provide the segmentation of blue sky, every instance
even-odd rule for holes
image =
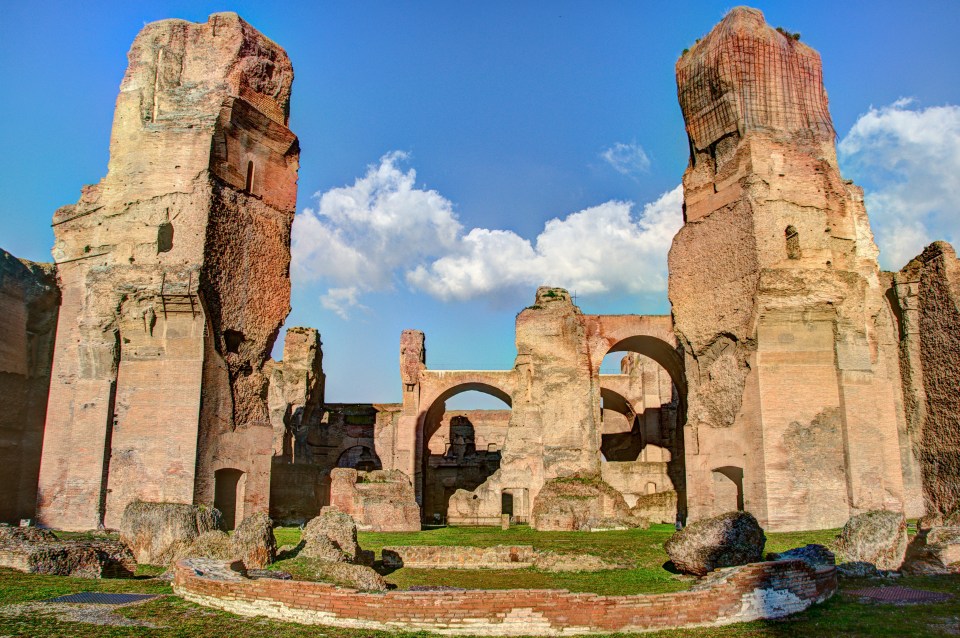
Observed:
[[[329,401],[390,401],[399,399],[398,337],[404,327],[427,331],[428,363],[433,368],[507,368],[513,364],[513,316],[533,298],[537,282],[570,286],[585,312],[666,313],[665,256],[679,217],[678,186],[688,153],[672,72],[679,52],[708,31],[732,4],[711,2],[233,2],[2,2],[0,53],[6,62],[0,113],[0,246],[20,257],[48,262],[52,238],[49,222],[55,208],[76,201],[82,184],[97,182],[105,172],[113,106],[130,43],[144,23],[172,16],[201,22],[213,11],[232,10],[287,49],[296,70],[290,123],[302,146],[292,309],[287,325],[315,325],[323,335]],[[844,173],[864,187],[884,267],[897,269],[931,239],[960,240],[956,201],[960,201],[960,12],[953,2],[791,2],[758,4],[771,24],[795,31],[822,54]]]

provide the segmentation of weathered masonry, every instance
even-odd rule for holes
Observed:
[[[201,24],[171,19],[147,25],[134,41],[116,105],[107,176],[97,185],[85,187],[79,203],[58,210],[53,220],[56,243],[53,250],[62,296],[41,464],[37,516],[41,524],[63,529],[116,528],[125,505],[132,500],[219,503],[229,521],[268,507],[272,431],[264,398],[268,379],[263,368],[277,333],[289,311],[290,230],[295,208],[299,146],[287,123],[293,70],[285,52],[232,13],[221,13]]]
[[[861,190],[840,175],[819,54],[766,24],[760,11],[739,6],[676,62],[677,84],[691,155],[684,177],[684,221],[668,256],[671,316],[585,315],[562,288],[543,287],[516,319],[517,358],[512,369],[499,371],[429,370],[423,332],[408,329],[400,336],[401,403],[327,404],[319,332],[311,328],[288,328],[282,362],[268,357],[290,307],[290,229],[295,209],[299,146],[287,123],[293,71],[285,52],[232,13],[214,14],[203,24],[168,19],[146,26],[134,42],[116,106],[107,176],[54,216],[54,265],[32,264],[0,252],[0,478],[0,521],[35,517],[41,525],[70,530],[116,527],[125,505],[134,499],[216,505],[228,524],[263,510],[282,524],[304,523],[329,503],[339,504],[365,529],[415,529],[420,521],[499,526],[503,516],[544,529],[598,529],[746,509],[771,531],[835,527],[862,511],[883,508],[940,522],[960,507],[960,262],[951,246],[937,241],[897,273],[881,273]],[[502,410],[448,411],[447,400],[466,391],[481,391],[505,402]],[[601,361],[609,352],[625,352],[619,374],[600,374]]]
[[[897,318],[887,298],[889,281],[880,271],[861,190],[839,174],[819,55],[811,48],[769,27],[759,11],[742,7],[735,9],[676,63],[678,92],[690,145],[690,163],[684,175],[684,225],[674,239],[669,258],[669,291],[678,339],[684,353],[689,398],[685,431],[688,510],[693,519],[737,508],[750,510],[767,530],[819,529],[840,526],[853,514],[872,509],[889,509],[917,516],[923,513],[919,469],[904,417],[899,360]]]

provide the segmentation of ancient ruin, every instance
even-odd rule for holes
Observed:
[[[80,201],[55,212],[53,254],[62,298],[40,469],[37,519],[40,524],[61,529],[117,528],[125,505],[134,500],[217,504],[228,524],[268,506],[272,436],[265,396],[269,378],[264,367],[275,338],[289,310],[289,237],[295,206],[299,146],[287,123],[293,71],[285,52],[233,14],[215,14],[203,25],[171,19],[147,25],[135,40],[117,101],[107,176],[98,184],[84,188]]]
[[[54,266],[31,264],[0,253],[1,473],[12,486],[0,501],[0,519],[67,530],[118,529],[126,507],[139,501],[218,509],[227,530],[256,515],[261,534],[267,513],[276,524],[303,525],[331,504],[365,530],[413,531],[422,525],[530,525],[538,529],[605,529],[698,520],[743,509],[770,532],[840,527],[853,516],[884,509],[941,526],[955,514],[960,486],[960,405],[958,401],[958,262],[952,247],[938,241],[898,273],[881,273],[861,190],[839,173],[819,54],[765,22],[759,10],[736,8],[676,62],[677,85],[691,152],[684,185],[684,221],[669,253],[670,316],[585,315],[563,288],[544,286],[516,319],[517,358],[511,370],[435,370],[428,367],[425,334],[413,329],[400,334],[400,403],[327,404],[320,332],[310,327],[287,328],[282,362],[268,358],[290,304],[290,231],[296,204],[299,145],[287,125],[293,70],[285,52],[232,13],[213,14],[206,23],[167,20],[146,26],[132,45],[116,108],[107,176],[54,216]],[[449,398],[475,390],[503,400],[502,410],[448,410]],[[623,353],[619,374],[600,373],[609,353]]]
[[[34,517],[47,396],[49,388],[60,295],[53,266],[18,259],[0,249],[0,395],[2,402],[0,413],[0,483],[6,487],[0,491],[0,521],[16,522]]]

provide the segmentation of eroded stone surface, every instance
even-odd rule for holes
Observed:
[[[109,578],[132,577],[138,565],[131,551],[122,543],[111,540],[60,540],[51,532],[34,528],[11,527],[0,523],[0,567],[5,567],[29,573],[87,578]]]
[[[907,547],[907,527],[905,519],[901,513],[880,510],[865,513],[852,517],[843,528],[838,543],[838,549],[845,562],[862,562],[871,564],[880,570],[898,570],[903,563]]]
[[[154,503],[135,501],[127,505],[124,511],[120,527],[120,540],[130,548],[138,562],[156,565],[166,565],[171,563],[187,549],[200,534],[216,530],[219,523],[219,512],[208,508],[180,503]]]
[[[743,512],[732,512],[692,523],[672,536],[663,546],[676,568],[682,572],[702,576],[718,568],[735,566],[761,561],[763,557],[763,549],[766,539],[762,528],[751,514]]]
[[[916,475],[903,472],[915,462],[902,444],[907,434],[901,403],[896,324],[887,300],[861,189],[843,180],[838,168],[819,55],[813,49],[770,28],[758,10],[738,6],[676,63],[678,90],[691,148],[690,163],[684,175],[684,225],[674,238],[669,257],[669,291],[676,331],[684,352],[688,395],[685,431],[687,508],[692,521],[737,508],[752,511],[766,528],[777,531],[839,527],[854,513],[878,508],[905,509],[913,516],[922,512]]]
[[[84,188],[79,203],[59,209],[54,217],[54,250],[62,296],[40,475],[38,517],[43,524],[66,529],[117,528],[126,505],[136,499],[215,505],[218,471],[242,472],[244,486],[219,502],[231,526],[250,513],[267,510],[272,436],[266,401],[267,378],[264,367],[279,328],[289,311],[290,228],[294,214],[299,147],[287,124],[293,69],[284,51],[232,13],[218,13],[202,24],[170,19],[146,25],[134,42],[116,106],[107,176],[98,184]]]
[[[901,365],[904,383],[904,400],[910,436],[908,452],[918,457],[926,509],[925,520],[927,524],[944,524],[951,514],[960,511],[960,393],[956,392],[960,384],[960,264],[952,247],[945,242],[934,242],[894,276],[892,290],[899,306],[902,338]]]
[[[43,433],[60,295],[52,264],[41,264],[18,259],[0,248],[0,486],[0,521],[14,523],[34,517]]]

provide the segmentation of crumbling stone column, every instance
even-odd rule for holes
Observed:
[[[65,529],[116,527],[126,503],[135,500],[215,504],[215,473],[224,468],[244,475],[235,510],[241,515],[267,510],[272,436],[267,406],[265,365],[278,330],[289,311],[290,229],[295,209],[299,146],[287,124],[293,71],[285,52],[232,13],[213,14],[205,24],[170,19],[147,25],[134,41],[116,107],[107,176],[97,185],[85,187],[79,203],[58,210],[53,220],[56,242],[53,252],[63,293],[40,476],[38,514],[42,524]]]
[[[692,519],[709,517],[742,504],[768,529],[777,531],[841,526],[853,513],[879,508],[915,510],[916,486],[904,485],[900,447],[905,430],[896,353],[897,335],[876,260],[877,253],[859,189],[839,174],[819,55],[796,38],[769,28],[759,10],[736,8],[677,62],[678,93],[690,144],[690,163],[684,175],[684,225],[674,239],[669,258],[669,291],[677,335],[683,347],[689,396],[685,436],[688,505]]]

